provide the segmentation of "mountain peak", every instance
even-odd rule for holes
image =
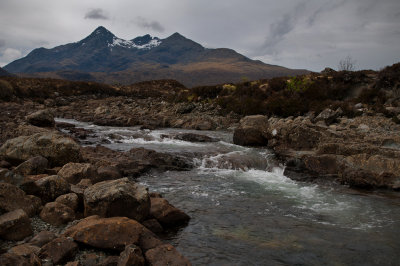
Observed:
[[[113,34],[110,31],[103,26],[100,26],[96,28],[92,33],[93,34],[99,35],[100,34]]]
[[[102,26],[100,26],[96,28],[87,38],[98,38],[99,36],[107,38],[114,37],[115,37],[115,35],[104,27]]]

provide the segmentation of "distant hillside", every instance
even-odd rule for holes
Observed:
[[[112,84],[114,83],[129,84],[140,81],[162,79],[175,79],[190,87],[195,86],[217,84],[228,82],[237,82],[245,78],[252,80],[280,76],[303,74],[309,72],[305,70],[295,70],[273,65],[269,65],[259,61],[252,60],[230,49],[223,48],[217,49],[208,49],[193,41],[186,38],[177,32],[165,39],[161,39],[147,35],[128,40],[120,39],[103,27],[99,27],[82,41],[59,46],[51,49],[39,48],[34,50],[25,57],[9,64],[4,68],[9,72],[32,76],[104,82]]]
[[[10,76],[10,73],[9,73],[0,67],[0,76]]]

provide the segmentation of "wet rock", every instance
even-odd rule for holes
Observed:
[[[0,255],[0,265],[9,266],[17,266],[15,265],[22,266],[32,266],[32,265],[29,260],[19,255],[11,253],[5,253]]]
[[[160,223],[155,219],[148,219],[150,220],[146,220],[143,222],[142,223],[145,227],[151,231],[156,234],[163,232],[164,230]]]
[[[55,233],[50,231],[41,231],[30,240],[29,243],[36,246],[41,247],[53,240],[57,237]]]
[[[75,219],[75,214],[73,210],[69,207],[61,203],[55,202],[50,202],[45,205],[40,214],[40,218],[44,221],[53,225],[60,225],[65,224]]]
[[[165,244],[149,250],[145,253],[145,257],[148,264],[149,265],[156,266],[167,265],[174,266],[191,265],[190,261],[179,253],[172,245],[168,244]]]
[[[1,238],[8,240],[21,240],[28,236],[32,235],[33,232],[29,217],[27,215],[22,209],[18,209],[7,213],[0,216],[0,234]]]
[[[11,184],[5,183],[0,183],[0,214],[4,214],[3,213],[20,209],[24,210],[28,216],[32,216],[38,212],[38,207],[35,203],[32,198],[27,196],[24,191],[15,186]]]
[[[208,136],[204,135],[197,134],[191,133],[182,133],[174,136],[174,139],[176,139],[191,142],[218,142],[218,140]]]
[[[128,177],[116,180],[100,182],[86,189],[84,193],[84,200],[85,216],[96,215],[103,217],[123,216],[134,219],[138,221],[142,221],[148,216],[150,208],[150,201],[147,189],[144,187],[128,180]]]
[[[192,166],[186,161],[182,158],[165,153],[160,153],[153,150],[146,149],[142,148],[133,148],[126,153],[131,157],[139,161],[142,165],[146,165],[149,169],[153,168],[162,170],[164,171],[169,170],[182,171],[189,170]]]
[[[144,266],[145,262],[141,249],[137,246],[133,244],[129,245],[127,245],[125,249],[120,255],[118,263],[118,266],[128,266],[132,265],[139,266]]]
[[[52,127],[55,125],[54,116],[50,110],[46,109],[44,110],[40,110],[27,116],[26,118],[29,123],[35,126],[44,127]]]
[[[160,198],[151,198],[151,203],[150,216],[154,217],[158,221],[165,227],[173,227],[185,224],[190,220],[190,217],[182,211],[176,208],[170,204],[166,199]]]
[[[58,197],[62,195],[66,194],[70,192],[70,185],[62,178],[56,175],[51,175],[53,176],[48,176],[40,179],[35,182],[36,186],[39,188],[39,192],[37,196],[41,198],[43,202],[49,202],[53,201]]]
[[[50,242],[43,246],[40,252],[39,257],[43,259],[50,259],[52,260],[54,264],[60,264],[65,263],[74,257],[75,255],[78,251],[78,246],[73,240],[73,239],[65,237],[59,237]]]
[[[98,216],[91,216],[82,220],[77,224],[70,227],[65,231],[64,235],[72,237],[75,241],[97,248],[118,250],[123,251],[126,245],[132,244],[139,245],[144,250],[150,249],[162,244],[162,242],[156,238],[152,232],[134,220],[124,217],[101,218]]]
[[[37,156],[31,158],[17,166],[13,171],[16,173],[23,175],[36,175],[45,173],[46,169],[48,165],[48,160],[45,158],[41,156]]]
[[[93,179],[97,176],[96,169],[89,163],[69,163],[65,165],[64,165],[58,173],[59,176],[65,179],[68,183],[72,184],[76,184],[80,182],[81,179]]]
[[[77,194],[75,193],[69,193],[60,196],[56,198],[55,202],[61,203],[69,207],[74,211],[77,211],[80,201],[79,203],[79,198]]]
[[[114,151],[105,147],[101,146],[97,146],[95,147],[83,147],[81,150],[83,159],[91,163],[96,167],[106,166],[110,166],[118,168],[123,176],[137,176],[152,168],[148,164],[148,163],[136,158],[133,158],[127,154],[122,152]]]
[[[235,129],[233,137],[233,142],[238,145],[247,146],[266,146],[268,143],[268,126],[269,124],[267,116],[257,115],[252,116],[247,116],[241,119],[239,126]]]
[[[81,159],[79,146],[73,139],[51,132],[47,133],[40,133],[29,136],[21,136],[7,141],[0,149],[0,154],[10,160],[22,162],[38,155],[45,157],[49,162],[51,166],[63,165],[69,162],[77,162]]]

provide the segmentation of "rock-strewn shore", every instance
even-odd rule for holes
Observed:
[[[190,265],[189,261],[172,246],[162,242],[157,235],[171,228],[187,224],[191,217],[172,205],[156,193],[150,193],[147,188],[135,183],[133,177],[150,169],[161,169],[187,170],[191,166],[170,155],[143,149],[135,149],[125,153],[113,151],[103,147],[91,148],[83,148],[72,138],[56,130],[52,111],[42,111],[30,113],[25,119],[25,123],[18,128],[7,129],[16,137],[7,139],[0,148],[0,265],[85,265],[89,262],[102,265]],[[91,253],[87,254],[87,248],[91,249]]]

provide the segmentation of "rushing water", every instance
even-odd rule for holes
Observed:
[[[400,265],[400,196],[395,193],[361,192],[331,183],[316,184],[294,181],[284,176],[284,168],[276,163],[272,154],[267,150],[243,147],[232,144],[232,134],[225,132],[195,132],[219,139],[216,143],[193,143],[170,138],[178,133],[195,131],[168,129],[150,131],[128,128],[102,127],[70,120],[59,119],[59,121],[73,123],[80,127],[93,130],[96,134],[89,141],[99,143],[105,139],[109,143],[104,145],[110,148],[123,151],[135,147],[142,147],[183,156],[192,161],[195,166],[191,171],[179,172],[152,173],[141,177],[138,181],[153,190],[159,192],[174,205],[188,213],[192,218],[189,225],[165,238],[191,260],[194,265]]]

